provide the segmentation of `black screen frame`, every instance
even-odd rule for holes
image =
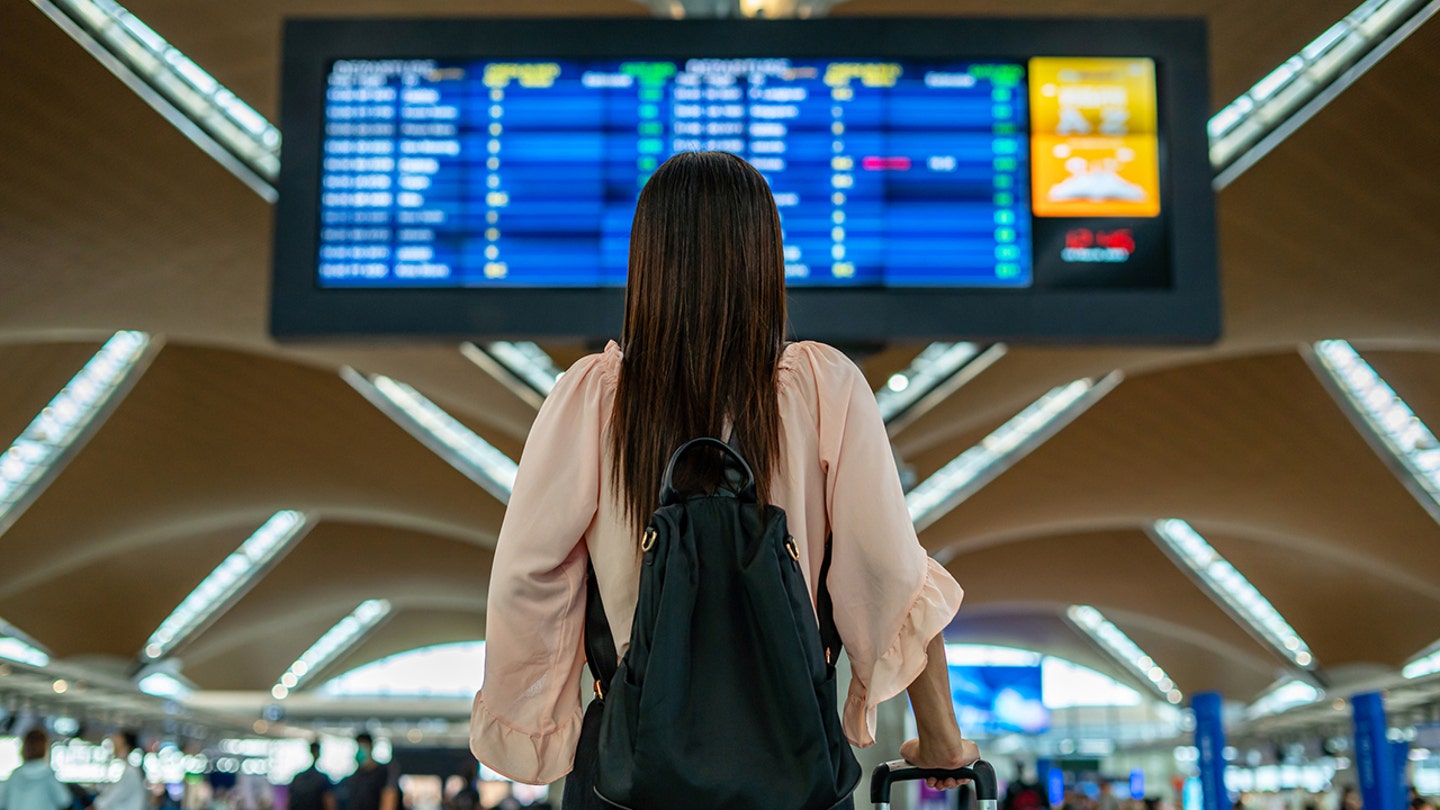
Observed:
[[[1046,19],[858,18],[803,20],[573,18],[360,19],[294,19],[285,21],[280,123],[285,136],[275,217],[271,333],[278,340],[356,339],[600,339],[620,334],[624,288],[505,288],[321,289],[316,279],[325,87],[329,66],[335,59],[630,58],[751,57],[1024,60],[1034,56],[1150,57],[1156,62],[1163,210],[1169,221],[1170,287],[1142,289],[961,289],[793,288],[788,293],[792,332],[799,338],[844,343],[946,339],[1001,340],[1022,343],[1209,343],[1220,336],[1220,294],[1214,206],[1206,129],[1209,98],[1206,25],[1202,19]]]

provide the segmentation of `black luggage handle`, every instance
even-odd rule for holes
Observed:
[[[982,758],[969,766],[953,769],[918,768],[903,760],[895,760],[878,765],[872,773],[870,788],[872,802],[877,810],[889,810],[892,785],[898,782],[930,778],[951,779],[968,779],[974,784],[976,793],[976,810],[996,810],[998,797],[997,782],[993,766]]]
[[[703,437],[690,440],[677,449],[671,457],[664,473],[660,495],[660,505],[670,505],[681,501],[679,493],[673,488],[673,475],[680,458],[689,451],[701,445],[710,445],[722,451],[734,468],[743,473],[745,481],[735,494],[743,500],[755,501],[755,478],[750,466],[734,447],[719,439],[711,437]]]

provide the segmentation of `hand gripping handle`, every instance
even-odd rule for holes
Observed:
[[[872,771],[871,784],[871,801],[878,810],[889,807],[892,785],[898,782],[930,778],[953,779],[968,779],[974,784],[976,793],[976,810],[995,810],[997,803],[997,783],[993,766],[982,758],[969,766],[953,769],[918,768],[902,760],[897,760],[880,764]]]

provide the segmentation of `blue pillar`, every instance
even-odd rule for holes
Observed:
[[[1049,796],[1050,773],[1053,765],[1053,760],[1046,757],[1037,758],[1036,765],[1035,781],[1048,800]],[[1052,804],[1053,807],[1059,807],[1059,804]]]
[[[1405,741],[1390,742],[1393,766],[1392,783],[1396,786],[1397,794],[1397,800],[1402,808],[1408,808],[1408,779],[1410,743]]]
[[[1387,721],[1381,694],[1376,692],[1353,695],[1352,701],[1355,736],[1355,756],[1365,810],[1401,810],[1404,796],[1398,789],[1399,778],[1395,772],[1394,752],[1387,738]]]
[[[1221,709],[1222,703],[1221,696],[1217,691],[1193,694],[1191,702],[1195,715],[1195,743],[1199,753],[1200,780],[1204,810],[1230,810],[1227,791],[1224,780],[1225,770],[1224,750],[1226,746]]]
[[[1046,792],[1050,798],[1050,807],[1059,807],[1066,803],[1066,773],[1052,764],[1045,778]]]

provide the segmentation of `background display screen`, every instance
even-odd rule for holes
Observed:
[[[282,122],[286,135],[277,218],[273,331],[279,336],[355,334],[599,338],[618,332],[636,199],[656,167],[677,152],[716,150],[740,155],[765,175],[780,211],[795,336],[838,341],[924,338],[1209,340],[1218,334],[1218,295],[1206,135],[1204,26],[1193,21],[828,19],[803,21],[473,20],[304,20],[287,23]]]
[[[1039,734],[1049,730],[1051,721],[1050,714],[1043,702],[1042,666],[952,665],[948,666],[952,696],[958,721],[962,728],[991,737],[1009,733]]]
[[[678,151],[720,150],[742,155],[767,177],[783,219],[787,282],[797,285],[1024,287],[1032,282],[1027,101],[1024,65],[1002,62],[920,64],[881,60],[697,59],[685,61],[535,61],[343,60],[333,63],[327,83],[319,280],[324,286],[624,286],[630,233],[638,191],[659,163]],[[1095,185],[1078,193],[1111,193]]]

